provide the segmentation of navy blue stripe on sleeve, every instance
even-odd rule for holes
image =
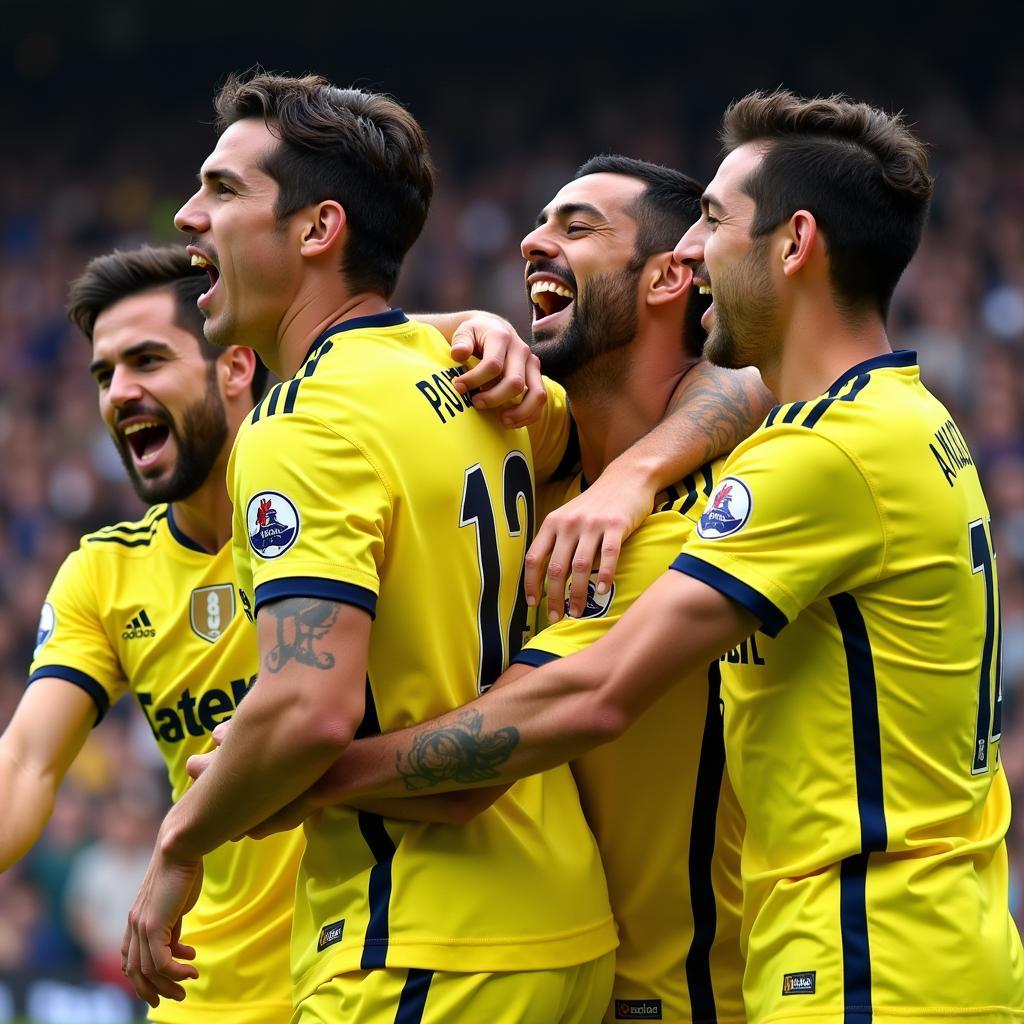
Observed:
[[[109,696],[103,686],[92,677],[81,671],[67,666],[59,665],[43,665],[31,674],[28,680],[28,685],[41,678],[58,678],[73,684],[86,692],[93,700],[97,708],[97,717],[94,724],[98,724],[102,720],[110,706]]]
[[[694,556],[682,552],[671,564],[669,568],[698,579],[717,590],[755,615],[762,623],[761,630],[770,637],[775,637],[788,622],[786,616],[772,601],[747,584],[721,569]]]
[[[511,660],[511,664],[522,664],[534,667],[540,667],[553,661],[560,659],[560,655],[536,649],[524,649],[517,653]]]
[[[377,595],[370,589],[344,582],[316,577],[292,577],[270,581],[255,588],[254,617],[264,603],[289,598],[302,597],[329,600],[353,605],[362,608],[375,618]]]

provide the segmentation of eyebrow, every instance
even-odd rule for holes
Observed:
[[[713,205],[721,209],[723,208],[721,203],[715,196],[708,192],[705,192],[700,199],[702,210],[706,210]]]
[[[224,181],[240,185],[244,183],[243,179],[238,175],[226,169],[217,168],[213,168],[206,171],[200,171],[197,177],[200,184],[219,181]]]
[[[541,226],[552,218],[561,219],[580,213],[587,214],[605,220],[604,214],[593,205],[585,203],[567,203],[550,210],[544,210],[537,216],[536,226]]]
[[[121,353],[121,358],[131,358],[147,352],[157,352],[163,354],[174,354],[171,346],[155,339],[147,339],[130,346]],[[100,370],[110,366],[109,360],[104,359],[98,359],[91,362],[89,368],[90,374],[94,375]]]

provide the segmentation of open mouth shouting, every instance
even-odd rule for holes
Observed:
[[[701,319],[701,324],[707,329],[710,322],[714,315],[714,303],[712,290],[706,267],[702,264],[694,273],[692,284],[697,287],[698,291],[701,296],[707,296],[711,298],[711,302]]]
[[[212,257],[193,245],[189,245],[186,250],[191,258],[191,265],[206,270],[210,281],[210,287],[197,299],[197,305],[201,310],[208,305],[212,295],[215,290],[220,278],[220,272]]]
[[[548,272],[539,272],[529,275],[527,281],[533,316],[533,328],[550,327],[573,306],[576,296],[574,288],[564,279]]]
[[[139,415],[125,418],[116,425],[123,447],[131,453],[133,463],[137,469],[143,469],[152,465],[164,450],[171,433],[170,429],[166,423],[152,416]]]

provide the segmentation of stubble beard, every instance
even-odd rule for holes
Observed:
[[[575,394],[621,386],[624,351],[635,339],[638,324],[637,295],[639,271],[628,269],[595,276],[578,296],[572,317],[561,333],[556,335],[546,331],[534,332],[532,349],[540,359],[543,372]]]
[[[183,411],[180,428],[164,409],[164,415],[176,448],[176,463],[168,479],[148,480],[141,476],[125,443],[120,440],[116,446],[132,486],[139,498],[146,504],[170,503],[186,499],[196,492],[207,480],[228,438],[228,424],[226,411],[216,385],[216,362],[210,361],[205,391],[202,397]]]

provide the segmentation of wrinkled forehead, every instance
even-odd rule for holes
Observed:
[[[565,211],[584,207],[591,208],[595,214],[609,221],[626,216],[637,198],[644,190],[647,185],[638,179],[623,175],[608,173],[595,173],[573,180],[564,185],[542,211],[539,221],[543,223]]]

